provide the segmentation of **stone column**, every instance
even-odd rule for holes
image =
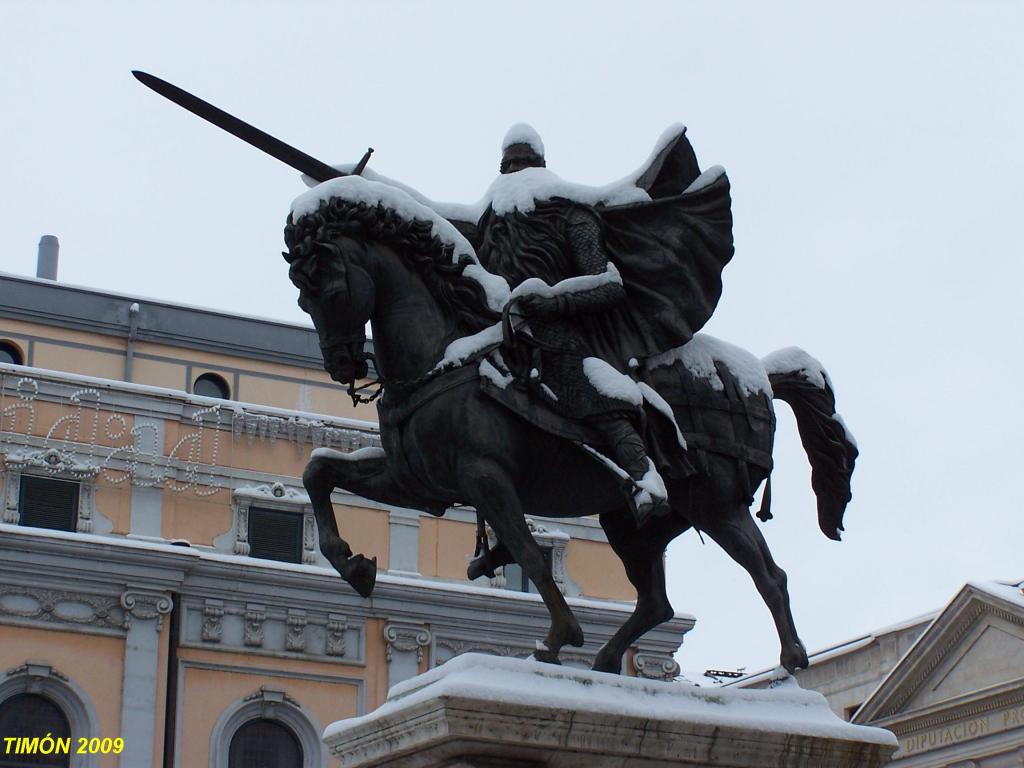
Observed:
[[[153,753],[156,723],[156,705],[159,644],[164,616],[170,612],[173,604],[170,596],[162,592],[130,586],[122,593],[120,601],[125,611],[125,626],[127,633],[125,640],[124,672],[122,692],[122,715],[120,735],[124,740],[125,747],[121,757],[121,764],[141,768],[151,768],[159,762]]]
[[[160,537],[162,533],[162,518],[163,490],[157,487],[162,470],[156,469],[155,462],[161,457],[164,440],[164,423],[162,419],[140,416],[136,416],[133,430],[135,454],[141,459],[135,464],[131,493],[130,530],[132,534],[151,537]]]
[[[424,649],[429,647],[432,639],[431,633],[425,626],[412,624],[389,623],[384,626],[384,635],[386,643],[386,658],[388,666],[388,684],[389,688],[418,674],[420,665],[424,658]]]

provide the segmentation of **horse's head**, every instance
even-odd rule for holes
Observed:
[[[334,380],[347,384],[366,377],[368,372],[367,358],[364,348],[366,340],[365,327],[373,312],[375,300],[375,285],[369,272],[365,267],[366,243],[352,237],[340,236],[328,242],[291,244],[290,252],[283,254],[290,264],[289,277],[299,290],[298,305],[311,317],[318,334],[325,368]]]
[[[437,216],[424,209],[423,219],[391,206],[334,195],[327,198],[314,197],[316,207],[304,206],[297,219],[292,214],[285,229],[286,259],[291,264],[290,277],[300,291],[299,306],[311,316],[318,332],[326,370],[339,382],[348,383],[366,376],[365,325],[372,318],[380,326],[380,368],[399,381],[418,377],[435,364],[445,347],[455,336],[474,333],[500,319],[499,313],[488,305],[487,295],[478,276],[463,273],[474,261],[467,255],[454,258],[454,246],[434,233]]]

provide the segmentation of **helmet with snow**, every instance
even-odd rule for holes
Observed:
[[[523,169],[533,167],[545,167],[544,146],[538,133],[529,125],[525,123],[519,123],[512,126],[506,134],[502,143],[502,157],[500,168],[502,174],[514,173]]]

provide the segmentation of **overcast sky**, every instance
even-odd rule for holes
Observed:
[[[1021,244],[1024,156],[1021,146],[1024,5],[1015,2],[777,3],[278,3],[69,3],[0,1],[0,168],[0,270],[34,275],[37,238],[47,232],[61,239],[61,281],[303,322],[280,254],[288,203],[305,189],[295,172],[154,95],[130,77],[134,67],[163,77],[328,162],[356,161],[369,144],[376,148],[372,167],[437,199],[476,202],[497,172],[500,139],[513,121],[530,121],[544,137],[549,168],[569,180],[597,184],[618,178],[641,164],[666,125],[684,121],[702,165],[723,164],[733,181],[736,250],[709,332],[759,354],[796,344],[822,360],[832,375],[841,412],[862,447],[842,544],[826,540],[817,529],[808,468],[788,408],[780,404],[773,491],[775,519],[763,527],[779,564],[787,570],[797,626],[810,651],[938,607],[967,579],[1022,578],[1020,472],[1023,420],[1017,387],[1024,378]],[[678,659],[691,677],[709,667],[754,669],[777,664],[778,645],[771,619],[745,573],[714,545],[688,532],[669,551],[670,594],[675,607],[699,618]]]

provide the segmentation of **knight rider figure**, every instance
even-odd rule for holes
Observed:
[[[533,353],[524,367],[530,378],[531,390],[550,407],[566,418],[582,421],[601,438],[602,449],[634,482],[633,507],[638,527],[651,515],[668,511],[664,485],[650,460],[635,422],[641,418],[639,404],[602,391],[594,384],[595,370],[601,368],[600,351],[590,344],[588,335],[581,332],[581,319],[602,313],[626,300],[625,290],[603,247],[601,220],[590,206],[559,197],[540,203],[526,214],[517,210],[498,215],[490,208],[479,223],[478,253],[485,268],[505,278],[513,290],[528,278],[541,278],[549,287],[578,276],[604,277],[579,290],[563,291],[551,296],[528,294],[517,300],[515,307],[528,321],[528,333],[518,336]],[[500,173],[518,173],[526,169],[546,167],[540,138],[525,126],[514,126],[504,141]],[[608,364],[625,368],[626,360],[603,360]]]

